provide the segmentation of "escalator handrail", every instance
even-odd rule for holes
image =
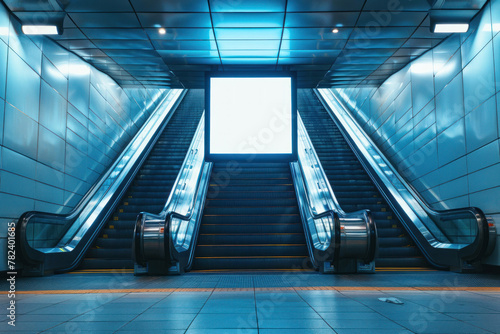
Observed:
[[[473,242],[469,244],[457,244],[441,242],[434,242],[436,248],[450,249],[450,245],[455,245],[463,254],[463,258],[470,261],[478,259],[487,255],[488,245],[490,241],[491,226],[488,224],[488,220],[482,210],[476,207],[471,207],[443,210],[437,210],[428,205],[414,187],[405,180],[389,161],[372,140],[360,126],[344,103],[329,89],[330,102],[335,102],[343,111],[342,115],[348,117],[347,121],[343,121],[340,117],[331,115],[334,121],[336,117],[341,124],[340,129],[345,128],[350,134],[351,138],[354,131],[366,141],[365,146],[360,140],[356,145],[356,139],[352,138],[353,144],[348,140],[349,145],[357,152],[367,159],[377,176],[386,178],[392,184],[386,174],[381,170],[381,166],[376,161],[370,161],[357,145],[361,146],[366,150],[369,145],[370,150],[374,150],[385,165],[401,184],[412,198],[425,212],[428,216],[443,220],[457,219],[459,217],[466,218],[466,216],[472,216],[477,225],[478,232]],[[314,90],[329,113],[336,113],[333,107],[329,105],[327,94],[327,90]],[[404,200],[399,190],[393,185],[394,190],[400,198],[410,206],[409,202]],[[438,266],[443,266],[434,260],[427,258],[434,264]],[[414,213],[421,210],[417,208],[411,207],[411,209]],[[428,229],[427,225],[421,224]],[[423,252],[429,256],[428,252]]]
[[[338,262],[339,256],[341,225],[341,219],[361,215],[366,223],[368,228],[370,247],[369,257],[365,259],[368,263],[374,260],[376,252],[377,237],[375,223],[372,215],[369,210],[362,210],[351,213],[347,213],[343,210],[338,202],[320,162],[311,140],[304,125],[300,115],[297,115],[299,131],[304,133],[302,136],[298,136],[304,145],[306,154],[312,157],[314,162],[311,167],[315,170],[316,177],[327,187],[327,194],[324,194],[328,209],[320,213],[312,211],[314,206],[309,193],[309,188],[307,187],[304,169],[304,162],[301,161],[300,154],[298,164],[301,171],[301,177],[304,184],[304,195],[307,209],[312,219],[316,220],[330,216],[334,224],[334,243],[329,245],[326,252],[333,251],[334,258],[334,262]],[[315,182],[319,187],[319,182]]]
[[[111,166],[68,214],[58,214],[34,211],[30,211],[21,215],[16,226],[16,237],[20,255],[25,264],[38,264],[43,263],[49,254],[72,258],[60,268],[44,268],[48,270],[70,270],[77,264],[84,254],[71,254],[77,248],[84,249],[78,253],[83,253],[90,245],[98,232],[95,224],[97,219],[95,215],[89,214],[94,218],[94,222],[89,224],[87,216],[84,222],[77,227],[73,226],[76,221],[87,210],[91,210],[90,205],[99,206],[102,211],[107,211],[103,202],[116,204],[130,180],[128,176],[135,175],[147,155],[151,150],[173,113],[171,111],[175,109],[187,91],[173,89],[166,94],[141,128]],[[60,240],[55,247],[32,247],[28,240],[28,226],[33,218],[39,218],[51,220],[51,222],[44,222],[43,225],[53,225],[53,221],[62,221],[65,228],[56,239]],[[101,220],[98,225],[109,216],[109,212],[104,214],[106,218]],[[81,246],[83,240],[85,245]]]
[[[199,122],[196,130],[185,158],[182,164],[169,196],[162,210],[159,214],[150,214],[145,212],[141,212],[136,221],[134,236],[134,256],[138,264],[145,266],[148,261],[144,256],[143,236],[141,235],[147,222],[146,217],[151,217],[155,220],[163,222],[163,235],[164,249],[165,253],[162,257],[165,263],[182,262],[181,266],[183,270],[189,267],[192,260],[194,247],[192,247],[196,240],[199,221],[196,223],[189,247],[182,249],[177,249],[175,239],[178,235],[178,231],[181,225],[178,223],[177,231],[173,231],[172,219],[176,218],[188,222],[194,218],[195,213],[198,214],[201,212],[197,208],[203,207],[212,165],[212,163],[205,161],[204,154],[204,132],[205,126],[203,113]],[[191,177],[198,173],[195,183]],[[185,213],[178,212],[180,206]],[[190,189],[191,192],[182,192],[186,189]],[[182,202],[181,195],[184,195],[184,202]],[[189,252],[187,256],[184,255]]]
[[[202,146],[204,137],[204,113],[201,117],[195,133],[189,147],[188,152],[182,164],[178,175],[170,193],[166,203],[159,215],[165,216],[165,218],[172,215],[179,216],[178,219],[183,219],[180,217],[186,217],[187,220],[191,219],[193,210],[196,204],[195,200],[196,196],[193,196],[190,202],[188,210],[187,209],[188,214],[181,214],[176,212],[171,208],[175,208],[178,200],[178,196],[176,196],[176,192],[180,185],[182,179],[182,175],[189,169],[192,167],[192,163],[198,154],[202,156],[204,162],[204,150]],[[200,172],[196,185],[198,186],[202,175]],[[203,169],[204,163],[201,163],[201,170]]]
[[[203,209],[205,199],[212,166],[212,162],[205,162],[205,156],[204,141],[205,137],[204,133],[205,129],[204,114],[203,114],[193,141],[193,146],[196,146],[195,152],[201,156],[197,158],[202,160],[198,177],[194,189],[196,189],[193,196],[191,196],[186,215],[173,210],[169,211],[166,216],[165,222],[164,237],[169,243],[170,260],[181,262],[182,270],[189,270],[193,261],[194,251],[197,235],[197,228],[199,227],[200,221],[196,222],[194,234],[190,240],[191,242],[187,249],[183,249],[179,252],[178,248],[174,246],[175,242],[174,238],[178,235],[180,224],[178,224],[177,232],[172,231],[172,219],[176,218],[183,221],[188,222],[193,219],[195,213],[201,213],[196,211],[196,207]],[[188,257],[183,257],[180,253],[189,252]],[[209,172],[204,173],[204,169]],[[183,262],[182,258],[186,258]]]

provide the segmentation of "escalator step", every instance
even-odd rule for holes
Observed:
[[[194,269],[199,270],[252,269],[301,269],[309,261],[307,248],[289,165],[285,163],[243,163],[236,174],[225,173],[225,163],[216,163],[213,169],[195,254]]]
[[[302,222],[299,214],[291,215],[263,215],[257,214],[240,216],[232,214],[234,215],[226,215],[222,216],[218,215],[211,215],[213,216],[204,215],[203,220],[203,224],[229,224],[233,225],[258,224],[270,224],[283,223],[298,224],[302,224]]]
[[[198,244],[198,257],[222,257],[230,252],[231,256],[302,256],[307,253],[307,248],[306,244],[248,244],[226,245],[208,245]]]
[[[253,215],[257,214],[274,215],[299,215],[299,210],[297,206],[291,206],[283,207],[279,206],[257,207],[222,207],[224,206],[217,207],[213,207],[207,206],[204,211],[205,215]]]
[[[310,269],[311,265],[308,256],[303,256],[299,257],[224,257],[196,257],[195,260],[196,265],[194,269],[199,270],[241,269],[256,270],[260,269],[264,270],[273,269],[284,269],[299,270]]]
[[[237,234],[239,233],[215,234],[200,234],[198,238],[198,244],[219,245],[246,244],[294,244],[305,243],[305,238],[303,232],[301,233],[268,233],[264,234],[258,233],[253,234],[249,233]]]
[[[303,229],[301,223],[295,223],[289,224],[285,223],[263,224],[205,224],[200,227],[200,234],[219,234],[228,233],[230,234],[235,233],[239,234],[246,233],[254,234],[255,233],[302,233]]]
[[[209,198],[206,203],[206,208],[231,207],[265,207],[271,205],[275,207],[294,207],[296,204],[296,198],[289,198],[281,199],[277,198],[267,199],[218,199],[211,199]]]

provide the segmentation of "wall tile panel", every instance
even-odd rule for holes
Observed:
[[[436,97],[436,121],[438,134],[440,133],[448,127],[464,116],[462,75],[457,75]]]
[[[0,221],[16,219],[24,212],[36,209],[53,212],[67,212],[75,205],[112,163],[114,159],[150,115],[154,108],[145,106],[155,106],[165,95],[167,91],[142,87],[128,88],[119,87],[111,78],[92,67],[77,56],[61,47],[47,37],[22,35],[19,22],[0,3],[0,114]],[[94,122],[89,122],[89,106],[92,101]],[[98,97],[98,103],[90,99],[91,85],[93,97]],[[94,139],[95,148],[88,144],[89,138]],[[89,135],[89,127],[98,135]],[[4,242],[4,235],[0,235],[0,243]],[[104,142],[96,137],[107,138]],[[0,265],[0,271],[6,268]]]
[[[8,59],[8,66],[6,96],[7,102],[36,121],[38,122],[40,93],[40,76],[31,68],[10,48]]]
[[[4,140],[3,145],[11,149],[32,159],[36,159],[37,151],[38,127],[38,123],[30,117],[8,104],[6,104],[5,112],[4,135]]]
[[[370,128],[369,134],[392,163],[399,168],[405,158],[410,166],[402,171],[404,177],[408,180],[437,208],[446,209],[472,205],[482,208],[489,215],[500,215],[500,110],[500,0],[492,0],[486,4],[482,11],[475,17],[468,32],[464,34],[453,34],[432,50],[426,53],[386,80],[380,87],[371,88],[371,94],[362,94],[362,88],[338,88],[333,90],[349,104],[357,106],[352,112],[358,120],[363,119],[362,124],[379,124],[380,116],[384,110],[390,114],[383,118],[392,121],[383,122],[381,127]],[[413,138],[409,143],[406,130],[397,120],[406,115],[407,105],[400,104],[400,97],[411,86],[412,96],[411,104],[413,129]],[[428,91],[428,87],[435,87],[433,92]],[[500,221],[496,226],[500,232]],[[387,108],[392,105],[397,105],[392,109]]]
[[[495,86],[493,52],[492,44],[490,41],[463,70],[464,100],[465,112],[466,114],[481,104],[495,94]]]
[[[465,116],[467,145],[467,151],[470,152],[475,150],[485,145],[498,138],[496,103],[495,95]]]

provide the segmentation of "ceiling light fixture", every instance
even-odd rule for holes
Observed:
[[[158,30],[159,34],[163,35],[166,34],[166,29],[165,28],[161,28]]]
[[[62,35],[64,30],[64,21],[66,16],[65,12],[21,12],[16,14],[21,22],[22,28],[22,32],[27,35]]]
[[[455,10],[448,9],[444,10],[430,10],[430,31],[433,33],[443,33],[447,34],[456,33],[464,33],[468,31],[471,19],[475,14],[475,12],[470,10]]]
[[[58,27],[54,25],[22,25],[22,30],[24,34],[29,35],[57,35],[59,34]]]
[[[436,23],[433,27],[433,32],[436,33],[463,33],[467,32],[469,28],[469,24],[467,23]]]
[[[333,33],[337,33],[340,31],[336,28],[332,30]]]

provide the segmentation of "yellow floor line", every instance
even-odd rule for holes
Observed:
[[[134,273],[134,269],[85,269],[83,270],[79,270],[66,273],[68,274],[87,274],[106,273]]]
[[[500,292],[500,287],[338,287],[319,286],[315,287],[280,287],[258,288],[171,288],[149,289],[98,289],[76,290],[44,290],[22,291],[17,291],[16,294],[93,294],[116,293],[160,293],[183,292],[225,292],[248,291],[319,291],[323,290],[328,291],[389,291],[466,291],[476,292],[478,291],[485,292]],[[0,294],[7,294],[7,291],[1,291]]]
[[[224,270],[217,269],[213,270],[194,270],[191,272],[201,273],[208,272],[212,273],[223,272],[238,272],[271,271],[291,271],[295,272],[300,271],[313,271],[306,269],[258,269],[252,270],[246,269],[238,270],[230,269]],[[112,273],[134,273],[134,269],[85,269],[66,273],[69,274],[89,274]],[[380,268],[376,268],[376,272],[420,272],[439,271],[435,269],[422,267],[422,268],[417,267],[401,268],[386,268],[382,267]]]

